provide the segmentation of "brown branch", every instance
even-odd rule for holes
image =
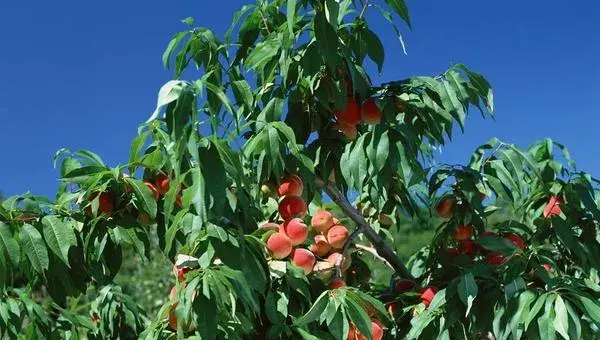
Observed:
[[[361,229],[362,232],[373,245],[380,257],[384,258],[393,268],[397,274],[404,278],[414,280],[414,278],[404,264],[394,252],[379,235],[369,224],[362,215],[355,209],[344,195],[331,183],[327,183],[322,179],[317,177],[315,182],[318,188],[319,187],[330,196],[330,197],[341,209],[349,217],[357,224],[357,228]]]

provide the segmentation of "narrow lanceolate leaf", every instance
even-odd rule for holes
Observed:
[[[77,242],[75,234],[71,224],[53,215],[43,217],[42,222],[44,226],[43,231],[44,237],[48,246],[53,253],[57,255],[59,259],[69,266],[68,259],[68,254],[70,247],[76,245]]]
[[[325,309],[327,305],[328,301],[328,297],[329,291],[325,291],[319,296],[313,305],[306,314],[299,318],[294,322],[296,326],[301,326],[306,325],[310,323],[319,319],[322,313]]]
[[[157,208],[157,204],[151,191],[142,181],[129,177],[124,178],[133,189],[136,199],[138,203],[138,207],[144,211],[149,214],[152,219],[156,218]]]
[[[166,105],[178,99],[183,92],[185,83],[181,81],[177,80],[171,80],[162,86],[159,92],[157,101],[157,105],[155,110],[147,121],[147,123],[154,120],[158,118],[161,108]]]
[[[569,326],[568,317],[568,313],[564,301],[559,294],[556,299],[554,308],[556,315],[554,321],[554,327],[559,334],[565,339],[569,340],[569,334],[568,330]]]
[[[293,30],[295,17],[296,5],[297,0],[288,0],[287,5],[287,21],[289,33],[292,35],[294,34]]]
[[[386,2],[406,23],[409,27],[410,28],[411,27],[410,16],[409,18],[408,8],[404,0],[386,0]]]
[[[21,246],[25,255],[35,271],[41,274],[44,270],[48,269],[49,263],[49,259],[46,246],[41,235],[36,228],[29,224],[24,224],[19,234],[20,238]]]
[[[18,242],[14,238],[11,231],[9,226],[1,221],[0,223],[0,251],[3,251],[7,253],[10,260],[14,266],[18,266],[20,257],[20,250]]]
[[[460,280],[458,284],[458,295],[461,300],[467,307],[466,316],[468,314],[472,306],[473,301],[476,297],[478,293],[478,287],[475,281],[474,277],[472,273],[468,273],[463,275]]]
[[[590,299],[584,296],[579,296],[580,301],[583,305],[587,316],[591,318],[596,324],[600,324],[600,307],[597,303]]]
[[[328,22],[324,11],[319,11],[316,15],[314,24],[315,36],[318,48],[324,58],[326,63],[331,69],[335,69],[338,57],[337,53],[338,43],[338,37],[334,27]]]

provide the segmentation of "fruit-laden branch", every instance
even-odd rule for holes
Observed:
[[[316,185],[326,192],[330,197],[342,210],[349,217],[356,223],[358,228],[364,233],[367,238],[373,245],[377,249],[377,253],[388,262],[399,275],[404,278],[414,280],[414,278],[404,264],[394,252],[375,231],[358,211],[353,207],[345,196],[331,183],[326,183],[323,179],[316,177]]]

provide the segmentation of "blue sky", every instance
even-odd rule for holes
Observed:
[[[52,166],[52,156],[57,149],[64,147],[74,150],[82,148],[98,152],[110,165],[126,162],[130,141],[135,137],[137,125],[147,119],[155,107],[157,90],[172,75],[161,67],[161,55],[171,35],[183,29],[180,20],[188,16],[195,17],[197,23],[211,28],[221,36],[230,23],[233,12],[246,2],[241,0],[209,1],[108,0],[97,2],[68,0],[54,1],[5,0],[0,2],[0,140],[2,146],[0,166],[0,189],[6,196],[28,191],[52,197],[57,185],[58,172]],[[600,23],[597,19],[600,3],[584,0],[567,2],[532,0],[483,1],[479,0],[445,1],[408,1],[414,30],[403,29],[409,55],[404,56],[391,30],[373,8],[367,15],[382,38],[387,51],[383,76],[373,75],[375,83],[417,75],[432,75],[441,72],[453,63],[460,62],[485,75],[495,88],[497,121],[482,119],[476,110],[468,121],[465,134],[456,136],[438,159],[448,162],[465,162],[475,147],[493,137],[523,146],[547,136],[567,145],[580,168],[600,176],[599,128],[600,68]]]

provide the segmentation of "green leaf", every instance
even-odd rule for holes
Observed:
[[[42,236],[36,228],[29,224],[24,224],[20,231],[20,238],[21,246],[25,255],[28,259],[34,270],[39,273],[42,274],[44,270],[48,269],[49,265],[49,259],[46,246],[42,238]]]
[[[283,105],[284,103],[283,99],[277,97],[273,97],[267,104],[257,117],[256,122],[256,130],[259,131],[263,129],[268,123],[278,121],[280,120],[283,109]]]
[[[296,8],[296,4],[297,0],[288,0],[287,3],[287,20],[288,28],[290,35],[294,36],[294,30],[293,32],[295,18]]]
[[[170,69],[170,62],[169,62],[174,51],[184,37],[188,35],[189,31],[184,31],[175,35],[169,42],[162,56],[162,61],[163,65],[166,69]]]
[[[162,86],[159,91],[156,109],[151,115],[149,119],[145,122],[148,123],[158,118],[161,108],[166,105],[178,99],[185,89],[186,83],[182,81],[176,80],[171,80]]]
[[[409,15],[408,8],[405,3],[404,0],[386,0],[386,3],[405,21],[409,28],[411,28],[411,24]]]
[[[522,277],[518,277],[506,285],[504,289],[505,291],[505,297],[507,301],[513,297],[517,292],[519,292],[523,291],[527,289],[527,286],[525,281]]]
[[[473,301],[476,297],[478,293],[478,287],[475,281],[473,274],[470,272],[461,277],[460,281],[458,283],[458,293],[459,297],[463,303],[467,306],[467,308],[465,316],[467,316],[472,306]]]
[[[51,251],[69,268],[68,257],[69,249],[77,244],[77,242],[74,230],[71,224],[53,215],[47,215],[42,220],[42,224],[44,225],[43,232],[46,242]]]
[[[542,294],[536,301],[533,306],[530,310],[525,320],[525,329],[529,329],[528,328],[530,324],[537,316],[544,304],[548,296],[548,294]]]
[[[350,319],[357,327],[361,334],[367,336],[367,338],[372,339],[371,319],[364,309],[355,301],[349,296],[344,300],[345,304],[347,313]]]
[[[499,252],[503,254],[512,254],[519,249],[511,242],[502,237],[495,236],[489,235],[491,236],[485,236],[478,239],[478,243],[483,247],[488,250],[494,252]]]
[[[261,70],[264,66],[264,65],[275,57],[279,51],[281,47],[281,41],[274,37],[268,39],[263,41],[256,45],[256,46],[248,56],[245,61],[245,66],[250,70]]]
[[[554,327],[556,330],[564,339],[569,340],[569,333],[568,328],[569,330],[568,313],[565,304],[561,296],[558,295],[555,302],[554,308],[556,315],[554,321]]]
[[[320,295],[312,306],[307,313],[296,320],[294,324],[298,326],[303,326],[315,321],[319,319],[321,315],[328,303],[329,291],[325,291]]]
[[[14,238],[10,229],[9,225],[6,224],[0,221],[0,251],[5,251],[13,265],[13,266],[17,267],[19,264],[20,254],[20,250],[18,242]]]
[[[587,316],[594,322],[599,325],[600,325],[600,306],[594,301],[584,296],[580,295],[578,297],[584,308]]]
[[[556,339],[556,332],[554,327],[555,311],[552,307],[556,295],[552,295],[546,300],[544,313],[537,319],[540,338],[546,340],[546,339],[551,340]]]
[[[138,207],[148,213],[151,218],[154,219],[156,218],[157,208],[157,203],[155,200],[151,190],[141,181],[130,177],[126,177],[125,180],[132,188],[137,201],[139,205]]]
[[[141,152],[146,142],[147,136],[148,138],[148,133],[144,132],[135,137],[130,146],[129,161],[131,163],[138,162],[139,160],[139,155]]]
[[[319,10],[315,16],[314,23],[315,39],[319,50],[326,63],[331,70],[335,70],[338,62],[338,56],[337,52],[338,48],[338,37],[335,29],[327,20],[326,15],[324,10]]]
[[[362,32],[363,34],[362,36],[365,40],[367,51],[368,56],[377,64],[378,68],[378,72],[381,72],[384,64],[385,56],[385,51],[382,43],[378,36],[374,32],[369,29],[367,29]]]

